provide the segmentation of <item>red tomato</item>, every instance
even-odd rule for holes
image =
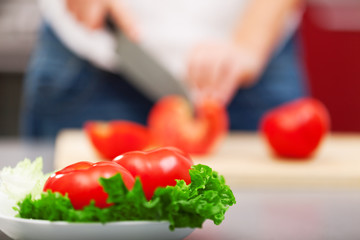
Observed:
[[[100,122],[90,121],[85,124],[84,128],[93,145],[102,156],[107,159],[110,160],[119,155],[128,151],[143,150],[150,144],[150,134],[146,127],[136,123],[128,121],[122,121]]]
[[[157,102],[150,112],[148,120],[148,124],[153,138],[156,143],[161,146],[173,146],[191,154],[206,154],[211,152],[223,138],[226,134],[228,130],[228,116],[225,108],[214,102],[210,101],[206,101],[195,109],[195,118],[188,103],[185,99],[178,96],[168,96]]]
[[[95,205],[100,208],[104,208],[110,206],[106,201],[108,197],[107,193],[105,193],[99,182],[100,177],[108,178],[113,176],[118,173],[120,173],[124,181],[125,186],[130,190],[133,186],[135,179],[128,170],[117,164],[112,162],[101,162],[97,163],[83,162],[79,162],[68,166],[61,170],[56,172],[49,177],[46,182],[43,189],[44,191],[51,190],[54,192],[58,192],[64,195],[67,193],[75,209],[81,209],[89,204],[91,200],[95,200]]]
[[[313,153],[329,129],[330,124],[330,120],[328,112],[324,105],[317,100],[310,98],[303,98],[283,105],[270,111],[264,115],[261,125],[261,130],[274,152],[280,156],[294,158],[307,158]]]
[[[126,153],[115,158],[113,161],[121,165],[129,171],[134,177],[138,176],[142,183],[145,195],[149,201],[153,195],[153,193],[157,187],[165,187],[169,185],[173,186],[176,185],[175,179],[183,179],[188,185],[191,181],[189,171],[193,163],[190,157],[179,149],[171,147],[165,147],[159,148],[147,152],[135,151]]]

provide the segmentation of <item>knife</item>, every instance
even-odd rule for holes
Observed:
[[[179,95],[191,102],[190,94],[182,82],[176,79],[155,59],[139,45],[133,42],[124,34],[116,30],[117,42],[118,68],[124,74],[128,77],[131,84],[149,98],[154,101],[157,101],[163,97],[169,95]]]

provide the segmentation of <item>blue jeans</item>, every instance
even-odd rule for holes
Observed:
[[[54,138],[59,131],[64,128],[81,128],[86,120],[104,120],[123,119],[137,122],[142,124],[146,124],[147,115],[153,103],[133,87],[123,76],[107,72],[96,67],[75,55],[64,46],[48,25],[44,24],[41,28],[37,45],[31,59],[24,85],[24,102],[22,114],[22,132],[24,137],[47,137]],[[244,130],[257,130],[259,120],[264,112],[280,104],[302,96],[306,93],[303,78],[300,70],[297,58],[295,38],[288,41],[286,45],[272,60],[256,85],[252,88],[240,90],[228,107],[231,129]]]

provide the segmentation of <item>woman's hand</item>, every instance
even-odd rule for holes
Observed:
[[[120,0],[66,0],[66,5],[68,9],[76,19],[86,27],[90,29],[98,29],[104,27],[106,17],[110,16],[116,25],[129,37],[133,40],[138,40],[138,34],[135,22],[128,10],[123,5]]]
[[[237,24],[237,26],[234,30],[233,42],[229,43],[202,44],[194,48],[190,56],[187,79],[193,94],[196,102],[201,101],[202,98],[212,98],[225,104],[229,103],[237,90],[242,87],[248,86],[254,83],[267,63],[274,50],[278,45],[283,33],[286,21],[290,15],[298,11],[304,1],[302,0],[278,0],[274,1],[262,0],[252,0]]]
[[[245,87],[251,85],[255,80],[261,69],[261,64],[257,59],[248,52],[231,43],[204,43],[197,46],[191,51],[188,65],[187,82],[196,104],[206,98],[210,98],[225,105],[229,103],[236,92],[241,87]]]

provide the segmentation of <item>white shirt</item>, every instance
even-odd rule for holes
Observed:
[[[247,3],[250,0],[153,0],[149,1],[139,0],[123,0],[124,4],[128,8],[136,22],[140,37],[140,43],[144,49],[150,53],[155,58],[178,79],[183,79],[186,69],[186,61],[189,53],[194,46],[203,41],[229,41],[233,35],[235,27],[242,15]],[[103,29],[97,30],[88,30],[75,20],[71,14],[67,11],[64,0],[39,0],[42,12],[45,18],[66,46],[71,50],[81,57],[87,59],[95,65],[104,69],[115,72],[118,60],[115,53],[116,45],[114,36],[109,32]],[[296,27],[298,19],[295,16],[289,23],[287,29],[283,32],[288,35]]]

